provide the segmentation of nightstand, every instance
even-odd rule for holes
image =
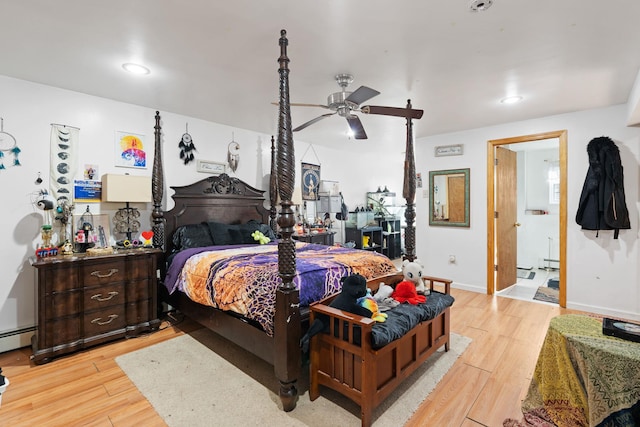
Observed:
[[[157,280],[158,258],[162,253],[159,249],[146,248],[142,249],[119,250],[115,253],[106,255],[96,255],[78,254],[34,259],[31,263],[36,269],[36,314],[37,331],[32,338],[33,360],[38,364],[49,362],[54,357],[120,338],[135,336],[142,332],[157,329],[160,323],[157,313]]]

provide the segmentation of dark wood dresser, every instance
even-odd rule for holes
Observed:
[[[120,338],[134,336],[142,332],[157,329],[160,323],[157,313],[157,273],[158,259],[162,252],[158,249],[142,249],[120,250],[116,253],[105,255],[94,255],[80,254],[34,259],[31,264],[36,268],[36,317],[37,330],[32,339],[33,359],[36,364],[47,363],[54,357]]]

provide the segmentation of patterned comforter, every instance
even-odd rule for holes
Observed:
[[[278,274],[278,261],[277,244],[262,245],[240,245],[233,247],[213,247],[189,249],[174,255],[164,283],[170,293],[177,291],[184,292],[192,300],[201,304],[235,312],[260,324],[268,335],[272,337],[276,288],[282,281]],[[296,242],[296,275],[293,282],[300,292],[300,303],[303,307],[341,290],[340,278],[356,272],[368,279],[398,271],[393,263],[386,257],[376,252],[332,246]]]

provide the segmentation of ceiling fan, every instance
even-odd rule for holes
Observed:
[[[408,110],[404,108],[373,106],[367,106],[359,107],[363,103],[381,93],[366,86],[361,86],[353,92],[345,90],[353,80],[353,76],[350,74],[342,73],[335,76],[336,81],[343,90],[330,94],[327,99],[327,105],[317,104],[295,103],[289,105],[296,106],[319,107],[332,110],[331,113],[324,114],[312,119],[293,129],[293,132],[299,131],[327,117],[337,115],[346,119],[355,139],[367,139],[367,135],[359,118],[353,112],[359,112],[367,114],[374,114],[414,118],[420,118],[422,115],[422,110]]]

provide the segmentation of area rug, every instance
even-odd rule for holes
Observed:
[[[329,389],[321,388],[321,396],[311,403],[308,393],[308,369],[304,369],[298,384],[300,397],[294,411],[284,413],[278,394],[278,383],[275,379],[272,366],[206,329],[199,330],[116,358],[118,364],[167,424],[172,427],[215,426],[325,426],[329,425],[360,426],[359,406]],[[451,333],[450,351],[446,352],[442,349],[435,353],[377,408],[373,416],[375,426],[401,426],[406,422],[469,345],[470,338]]]
[[[518,267],[517,272],[517,278],[529,279],[533,279],[535,276],[535,272],[523,269],[519,269]]]
[[[560,290],[544,286],[539,286],[534,297],[534,300],[542,301],[552,303],[558,304],[559,300],[559,291]]]

